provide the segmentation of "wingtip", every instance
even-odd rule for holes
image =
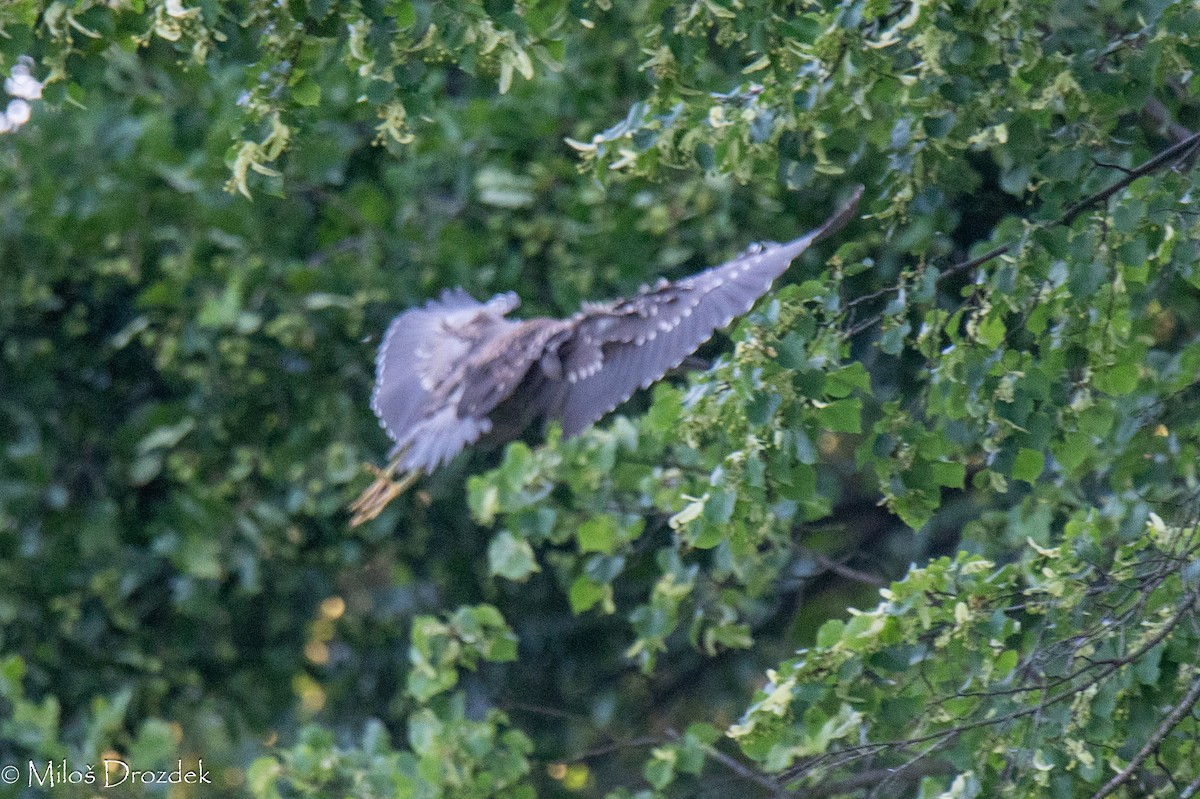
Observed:
[[[858,183],[847,201],[818,227],[798,238],[764,251],[766,255],[783,255],[790,260],[797,257],[813,245],[836,234],[854,218],[858,209],[858,205],[864,191],[864,186]]]
[[[857,211],[859,202],[863,194],[865,188],[862,184],[858,184],[845,204],[817,230],[813,240],[814,242],[822,240],[835,234],[839,231],[853,218]]]

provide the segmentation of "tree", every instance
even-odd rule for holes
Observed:
[[[205,762],[220,796],[760,795],[765,796],[1195,796],[1200,790],[1196,375],[1200,354],[1194,174],[1199,12],[1191,3],[1034,3],[494,2],[21,2],[0,9],[4,71],[33,58],[10,115],[0,178],[0,618],[0,765],[66,760],[81,767],[116,752],[137,769]],[[788,284],[704,353],[712,366],[646,397],[579,438],[471,453],[353,532],[345,510],[388,447],[368,408],[374,340],[395,312],[457,284],[477,295],[516,288],[530,313],[553,314],[721,261],[755,239],[784,240],[812,227],[858,182],[864,216],[793,269]]]

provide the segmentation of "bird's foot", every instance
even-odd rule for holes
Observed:
[[[348,508],[352,513],[350,527],[356,527],[377,517],[389,503],[409,488],[420,475],[419,470],[409,471],[398,480],[393,479],[394,464],[383,470],[372,464],[365,464],[367,469],[377,477]]]

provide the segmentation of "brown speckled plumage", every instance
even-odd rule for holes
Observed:
[[[499,295],[482,304],[458,288],[396,317],[388,328],[379,351],[372,407],[396,445],[393,469],[431,472],[485,434],[510,440],[536,418],[561,418],[565,435],[573,436],[682,362],[716,331],[748,311],[795,259],[814,242],[839,230],[854,213],[859,193],[819,229],[789,243],[753,248],[731,262],[673,282],[663,281],[628,298],[606,303],[588,303],[570,319],[537,318],[518,322],[506,317],[518,305],[514,294]]]

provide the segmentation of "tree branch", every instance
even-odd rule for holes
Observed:
[[[1138,768],[1157,748],[1170,733],[1192,710],[1200,699],[1200,676],[1194,675],[1193,683],[1185,696],[1162,721],[1157,729],[1126,767],[1095,793],[1089,799],[1104,799],[1114,792],[1131,777]]]
[[[711,746],[706,746],[702,748],[706,755],[731,771],[742,779],[752,782],[767,790],[774,799],[783,799],[789,795],[777,781]]]
[[[949,763],[930,760],[923,763],[917,763],[907,767],[881,768],[864,771],[841,780],[825,783],[821,783],[794,794],[805,799],[822,799],[874,786],[885,781],[899,781],[910,782],[919,780],[927,776],[941,776],[957,773]]]
[[[1083,212],[1106,201],[1139,178],[1153,173],[1174,162],[1191,157],[1200,149],[1200,133],[1193,133],[1177,123],[1172,123],[1167,126],[1168,135],[1175,140],[1174,144],[1136,167],[1124,170],[1122,178],[1106,188],[1080,200],[1072,205],[1057,219],[1039,224],[1034,228],[1046,229],[1069,225]],[[1015,246],[1016,241],[998,246],[981,255],[953,265],[942,271],[936,279],[939,283],[951,276],[973,269],[1008,252]],[[900,290],[902,285],[898,284],[849,301],[843,308],[843,314],[863,303]],[[1148,102],[1144,112],[1153,119],[1158,119],[1167,110],[1158,100]],[[878,322],[877,317],[852,327],[848,334],[853,335]]]
[[[1188,156],[1190,151],[1200,146],[1200,133],[1193,133],[1137,167],[1132,169],[1113,185],[1082,200],[1072,206],[1051,226],[1068,225],[1082,212],[1092,206],[1106,201],[1114,195],[1128,186],[1138,178],[1156,171],[1171,162]]]
[[[880,576],[851,567],[824,554],[805,550],[807,554],[821,567],[826,571],[831,572],[846,579],[872,586],[884,587],[889,584],[887,580]]]
[[[1057,219],[1039,226],[1043,228],[1051,228],[1070,225],[1078,216],[1088,209],[1103,203],[1127,187],[1137,179],[1157,171],[1177,159],[1186,157],[1192,149],[1200,148],[1200,133],[1193,133],[1136,167],[1127,170],[1121,179],[1104,189],[1080,200],[1071,206]],[[950,267],[939,275],[938,282],[950,275],[969,270],[1008,252],[1014,246],[1015,241],[994,249],[980,256]]]
[[[568,763],[577,763],[589,760],[626,749],[663,745],[666,741],[662,736],[643,736],[624,740],[614,740],[610,743],[590,749],[564,761]]]

